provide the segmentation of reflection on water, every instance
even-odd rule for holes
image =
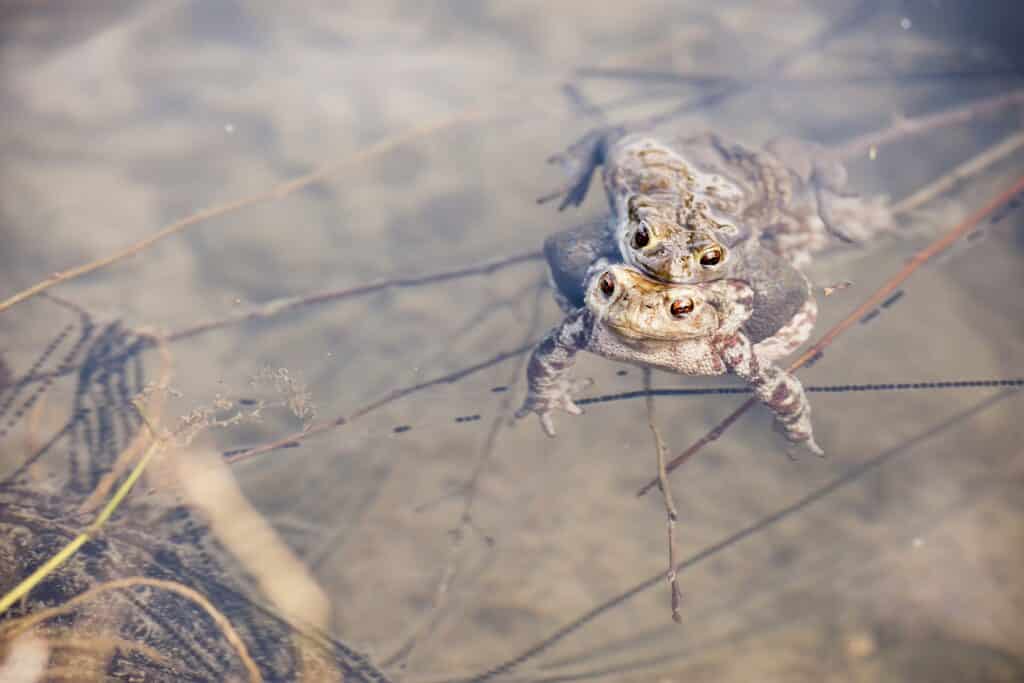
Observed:
[[[305,3],[301,8],[255,3],[10,3],[0,12],[2,127],[0,296],[5,298],[56,271],[110,255],[171,225],[170,235],[127,258],[0,312],[1,500],[0,587],[6,592],[88,526],[145,450],[151,434],[131,400],[138,396],[155,432],[179,428],[104,530],[6,616],[64,608],[4,652],[44,652],[52,668],[87,681],[132,673],[158,680],[268,679],[427,680],[1018,680],[1024,676],[1022,632],[1020,398],[1012,386],[813,392],[815,431],[829,458],[789,461],[764,409],[756,409],[674,474],[683,622],[672,624],[668,603],[664,512],[656,495],[633,495],[655,472],[654,448],[642,399],[590,401],[582,417],[559,416],[559,437],[547,440],[533,419],[509,422],[524,393],[524,352],[559,319],[538,252],[545,237],[608,210],[596,187],[582,208],[559,212],[535,201],[565,181],[545,160],[594,126],[674,113],[665,131],[716,130],[754,145],[787,134],[834,146],[892,123],[1020,89],[1020,42],[1004,37],[1020,14],[1014,3],[865,3],[827,2],[601,5],[590,3]],[[1024,362],[1022,214],[1009,205],[945,258],[914,273],[898,298],[843,334],[801,378],[818,387],[1018,379]],[[923,246],[1013,184],[1021,170],[1019,107],[875,145],[850,163],[852,188],[899,201],[997,144],[1000,158],[973,165],[899,222],[895,236],[818,255],[806,272],[818,286],[852,282],[820,300],[819,334],[851,311]],[[658,396],[658,424],[674,456],[741,403],[728,392]],[[585,355],[576,374],[595,379],[590,397],[639,391],[641,371]],[[741,388],[735,380],[655,374],[656,389]]]

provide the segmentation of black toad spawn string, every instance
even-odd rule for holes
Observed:
[[[1004,379],[986,379],[952,380],[921,382],[846,384],[804,386],[807,393],[829,393],[950,390],[979,389],[1012,389],[1024,387],[1024,378],[1008,378]],[[744,395],[753,392],[749,387],[710,387],[706,388],[638,390],[606,394],[578,399],[577,405],[592,405],[644,398],[648,396],[663,397],[702,397],[716,395]],[[451,424],[463,424],[479,422],[485,417],[483,413],[457,415],[451,419]],[[405,423],[392,426],[390,433],[397,435],[415,430],[415,425]],[[244,447],[223,452],[224,457],[229,457],[247,451],[251,447]],[[503,384],[490,389],[491,393],[504,393],[512,388]],[[302,445],[297,440],[283,445],[279,448],[294,448]],[[627,370],[621,369],[615,373],[619,376],[629,375]],[[428,428],[436,427],[438,423],[433,421]]]
[[[1024,386],[1024,378],[1005,379],[939,381],[911,383],[861,384],[805,386],[804,390],[809,393],[841,393],[854,392],[932,390],[978,388],[1018,388]],[[642,390],[603,395],[577,400],[576,404],[585,405],[594,404],[639,398],[648,396],[665,397],[750,394],[753,390],[748,387],[713,387],[696,389],[666,389]]]

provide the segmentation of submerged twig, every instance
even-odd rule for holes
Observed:
[[[1010,107],[1024,105],[1024,89],[1023,89],[975,101],[959,107],[911,118],[901,117],[885,128],[859,136],[837,146],[830,148],[829,153],[840,159],[849,159],[868,152],[881,146],[912,135],[917,135],[938,128],[965,123]]]
[[[750,88],[762,84],[777,88],[800,88],[843,85],[857,85],[879,83],[905,83],[919,81],[932,81],[996,79],[1018,79],[1022,76],[1019,69],[1008,67],[992,67],[954,70],[928,69],[912,71],[814,76],[792,76],[774,77],[758,83],[749,78],[732,73],[708,71],[664,71],[636,68],[598,67],[583,67],[575,71],[576,78],[584,79],[610,80],[675,85],[690,85],[700,87],[735,85],[743,84]]]
[[[683,623],[680,611],[681,596],[675,568],[676,564],[677,550],[675,535],[675,527],[678,515],[669,484],[666,470],[665,443],[655,421],[654,396],[652,392],[652,373],[650,367],[643,367],[644,390],[647,394],[645,400],[649,426],[654,439],[659,486],[662,492],[665,509],[668,547],[668,566],[666,577],[670,591],[671,616],[674,622]]]
[[[805,365],[825,349],[839,336],[887,299],[891,294],[919,268],[949,248],[983,221],[1024,191],[1024,176],[1020,176],[1016,182],[951,230],[921,250],[902,268],[884,283],[858,307],[830,329],[788,367],[791,372]],[[672,460],[666,468],[670,472],[678,467],[709,443],[719,438],[725,430],[756,403],[756,399],[751,398],[700,439]],[[659,482],[656,478],[646,484],[636,493],[641,497]]]
[[[162,337],[165,342],[178,341],[228,326],[256,320],[268,319],[302,307],[355,298],[392,288],[398,289],[431,284],[436,284],[465,277],[489,274],[524,263],[540,260],[542,255],[541,251],[531,251],[479,265],[413,277],[388,279],[365,285],[315,292],[299,296],[278,299],[261,304],[249,310],[172,331]],[[35,365],[23,377],[10,381],[17,388],[36,382],[46,382],[81,369],[81,364],[64,362],[59,369],[49,372],[43,372]],[[130,352],[152,348],[152,344],[140,340],[140,346],[131,348]],[[109,361],[123,360],[123,356],[115,355]]]
[[[283,198],[324,179],[351,164],[363,162],[392,150],[420,137],[457,124],[480,118],[484,115],[478,112],[468,112],[417,127],[398,135],[388,137],[343,160],[327,164],[314,171],[289,181],[274,186],[263,192],[197,212],[166,226],[148,237],[105,257],[53,274],[36,284],[0,302],[0,312],[55,286],[100,269],[135,255],[162,240],[204,221],[255,205]]]
[[[1009,156],[1024,146],[1024,132],[1019,132],[1004,139],[963,163],[900,201],[892,203],[889,208],[893,214],[902,214],[911,212],[930,201],[954,188],[957,184]]]
[[[500,270],[526,262],[539,260],[543,257],[541,251],[532,251],[475,266],[412,277],[389,279],[374,283],[346,288],[320,291],[301,296],[282,298],[267,302],[245,311],[171,332],[167,336],[167,341],[175,341],[234,324],[270,318],[302,307],[353,298],[392,288],[403,288],[438,283],[470,276],[488,275]]]

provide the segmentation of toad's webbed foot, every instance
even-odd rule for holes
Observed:
[[[609,146],[627,133],[623,127],[614,127],[608,126],[589,132],[563,152],[549,157],[548,162],[560,164],[571,177],[566,185],[554,192],[539,198],[537,203],[545,203],[559,197],[564,197],[558,209],[563,210],[569,206],[579,206],[586,197],[595,170],[605,162]]]
[[[799,460],[803,455],[810,454],[820,458],[825,457],[825,453],[815,441],[812,434],[802,441],[793,441],[789,434],[779,421],[775,421],[774,430],[786,437],[790,443],[786,448],[786,454],[789,459],[795,461]]]
[[[775,414],[776,426],[791,443],[797,444],[818,455],[823,455],[823,450],[814,442],[810,405],[803,387],[796,377],[756,353],[745,335],[738,334],[721,342],[721,356],[731,370],[750,384],[757,398]]]
[[[775,426],[792,444],[819,456],[823,456],[824,452],[814,440],[810,405],[803,387],[799,380],[791,374],[773,365],[762,368],[762,379],[753,385],[755,394],[776,416]]]
[[[518,420],[532,412],[539,415],[542,427],[548,436],[555,436],[552,414],[557,409],[576,415],[583,413],[573,398],[590,384],[590,380],[574,380],[571,375],[576,353],[587,346],[592,322],[586,309],[578,309],[567,315],[562,323],[547,334],[532,352],[527,368],[528,391],[522,407],[514,414]]]
[[[536,413],[539,417],[542,428],[549,437],[554,437],[556,433],[552,416],[557,409],[572,415],[580,415],[584,412],[575,402],[574,398],[584,391],[593,384],[593,379],[573,379],[565,377],[561,377],[542,387],[536,387],[532,385],[522,407],[516,412],[515,417],[520,419],[531,413]]]

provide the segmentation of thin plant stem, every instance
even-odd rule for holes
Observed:
[[[542,255],[541,251],[533,251],[479,265],[415,277],[392,279],[346,288],[320,291],[297,297],[282,298],[267,302],[249,310],[219,319],[197,324],[170,333],[165,337],[169,341],[176,341],[230,325],[270,318],[302,307],[357,297],[392,288],[405,288],[448,281],[465,277],[485,275],[522,263],[540,260]]]
[[[1020,132],[1006,138],[959,165],[940,177],[901,200],[890,205],[890,211],[895,215],[910,213],[939,196],[953,189],[957,184],[991,166],[1018,151],[1024,144],[1024,132]]]
[[[656,463],[660,488],[662,492],[665,509],[668,547],[668,568],[665,576],[669,586],[671,613],[674,622],[681,625],[682,619],[680,611],[681,595],[678,584],[676,568],[677,549],[675,535],[675,528],[678,515],[669,484],[666,468],[666,448],[664,440],[655,421],[655,411],[654,396],[652,392],[652,373],[650,368],[643,367],[643,383],[646,394],[645,401],[648,419],[648,425],[653,435],[656,454]]]
[[[576,79],[624,81],[674,86],[686,85],[698,87],[722,87],[729,85],[745,84],[748,88],[759,85],[777,88],[797,89],[847,85],[903,83],[930,81],[947,81],[991,79],[1011,80],[1021,78],[1020,70],[1007,67],[989,67],[954,70],[928,69],[890,73],[874,73],[815,76],[787,76],[771,78],[760,84],[754,83],[748,78],[731,73],[708,71],[663,71],[635,68],[584,67],[576,70],[575,75]]]
[[[421,137],[463,122],[481,118],[482,114],[478,112],[468,112],[417,127],[398,135],[386,138],[343,160],[325,165],[310,173],[274,186],[263,192],[200,211],[166,226],[152,235],[107,256],[63,271],[56,272],[34,285],[11,296],[0,302],[0,313],[15,305],[59,284],[64,283],[136,255],[156,243],[199,223],[245,208],[283,198],[324,179],[350,165],[363,162],[397,148]]]
[[[1009,107],[1024,105],[1024,89],[1020,89],[943,111],[912,118],[899,117],[890,125],[885,128],[856,137],[830,149],[830,153],[840,159],[848,159],[867,153],[884,145],[912,135],[918,135],[936,128],[966,123],[981,117],[991,115]]]

